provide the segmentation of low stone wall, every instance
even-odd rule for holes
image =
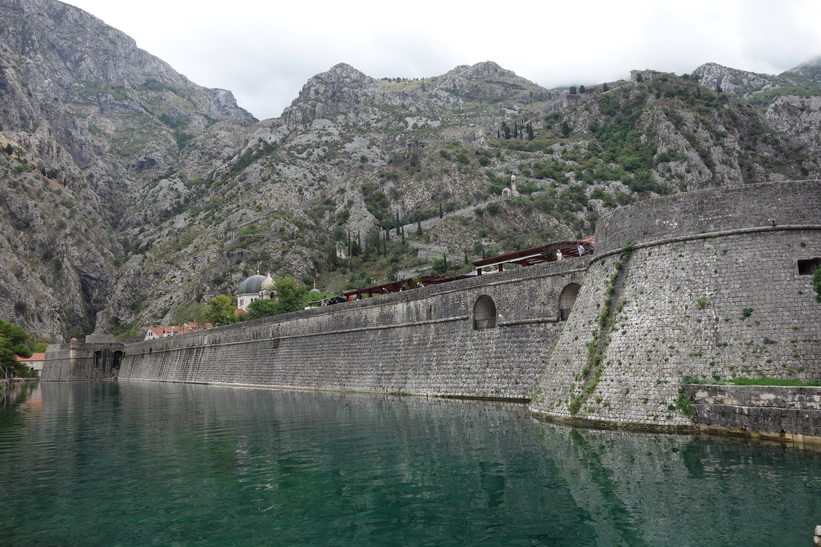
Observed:
[[[752,386],[687,384],[683,387],[684,395],[693,401],[691,415],[694,423],[704,430],[799,443],[821,444],[821,387]]]

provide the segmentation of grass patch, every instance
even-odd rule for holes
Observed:
[[[754,379],[740,378],[725,381],[729,384],[742,385],[777,386],[815,387],[821,387],[821,380],[808,380],[806,381],[795,379],[763,378]]]
[[[683,390],[679,390],[678,397],[674,406],[674,408],[679,410],[683,414],[688,417],[692,415],[692,406],[693,402],[690,398],[686,396]]]

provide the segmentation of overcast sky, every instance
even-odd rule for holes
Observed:
[[[343,61],[372,77],[422,78],[440,75],[456,67],[489,60],[547,88],[590,84],[628,78],[630,69],[649,69],[685,74],[707,61],[758,73],[777,74],[821,55],[821,0],[586,0],[574,2],[550,0],[506,1],[417,0],[409,2],[297,0],[69,0],[70,4],[85,10],[134,38],[139,47],[162,59],[197,84],[231,90],[241,105],[259,119],[277,117],[296,97],[308,79]]]

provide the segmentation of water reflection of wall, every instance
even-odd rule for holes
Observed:
[[[129,529],[162,544],[199,537],[228,541],[249,529],[277,530],[282,544],[323,543],[320,529],[334,529],[351,543],[391,543],[400,535],[409,544],[466,543],[465,537],[487,544],[602,545],[798,545],[808,542],[821,510],[821,453],[721,439],[573,429],[533,421],[520,405],[468,401],[133,382],[123,383],[42,383],[42,415],[34,417],[24,410],[3,425],[0,453],[10,470],[27,478],[0,491],[0,504],[22,527],[59,522],[82,513],[82,531],[70,536],[66,526],[51,531],[64,541],[76,543],[97,527],[126,544]],[[7,454],[15,442],[27,457],[22,461]],[[284,523],[310,522],[310,529],[292,529]],[[38,512],[50,518],[25,520],[24,515]],[[350,526],[355,514],[365,524]]]
[[[807,543],[821,511],[821,498],[817,494],[821,485],[821,453],[774,445],[752,444],[721,438],[701,438],[684,435],[645,434],[610,430],[581,430],[546,424],[541,426],[545,450],[555,462],[559,475],[573,486],[574,501],[591,515],[596,537],[605,539],[601,544],[667,545],[674,536],[678,545],[785,545]]]
[[[588,537],[587,515],[577,509],[566,485],[556,482],[552,464],[533,435],[533,425],[521,405],[334,393],[298,392],[190,385],[129,382],[125,385],[44,383],[47,411],[60,415],[72,400],[75,409],[54,432],[61,449],[62,488],[69,489],[72,474],[85,474],[83,484],[104,476],[106,487],[115,488],[129,499],[120,521],[123,528],[139,520],[141,533],[150,538],[153,512],[168,513],[168,499],[220,500],[220,526],[231,526],[233,513],[249,512],[267,524],[282,519],[313,522],[312,528],[337,525],[343,515],[358,515],[373,523],[362,539],[364,543],[395,542],[398,532],[409,543],[429,543],[434,538],[453,543],[460,537],[482,538],[496,544],[504,543],[506,529],[553,543],[574,531]],[[289,537],[285,528],[277,539],[285,544],[320,542],[312,536]],[[156,508],[145,507],[153,491],[163,494]],[[547,508],[557,521],[544,521]]]

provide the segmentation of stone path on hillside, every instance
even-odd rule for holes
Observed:
[[[417,223],[416,222],[403,225],[402,228],[406,234],[417,233],[420,224],[423,232],[434,227],[443,220],[454,217],[462,217],[473,218],[476,208],[482,208],[492,203],[497,203],[511,198],[499,195],[491,197],[481,202],[470,205],[444,214],[442,218],[436,216]],[[408,241],[408,246],[417,250],[417,257],[425,259],[440,259],[445,255],[452,256],[447,246],[428,244],[416,241]],[[429,270],[431,266],[421,266],[397,272],[401,278],[409,278]],[[528,195],[540,195],[545,190],[539,190]]]

